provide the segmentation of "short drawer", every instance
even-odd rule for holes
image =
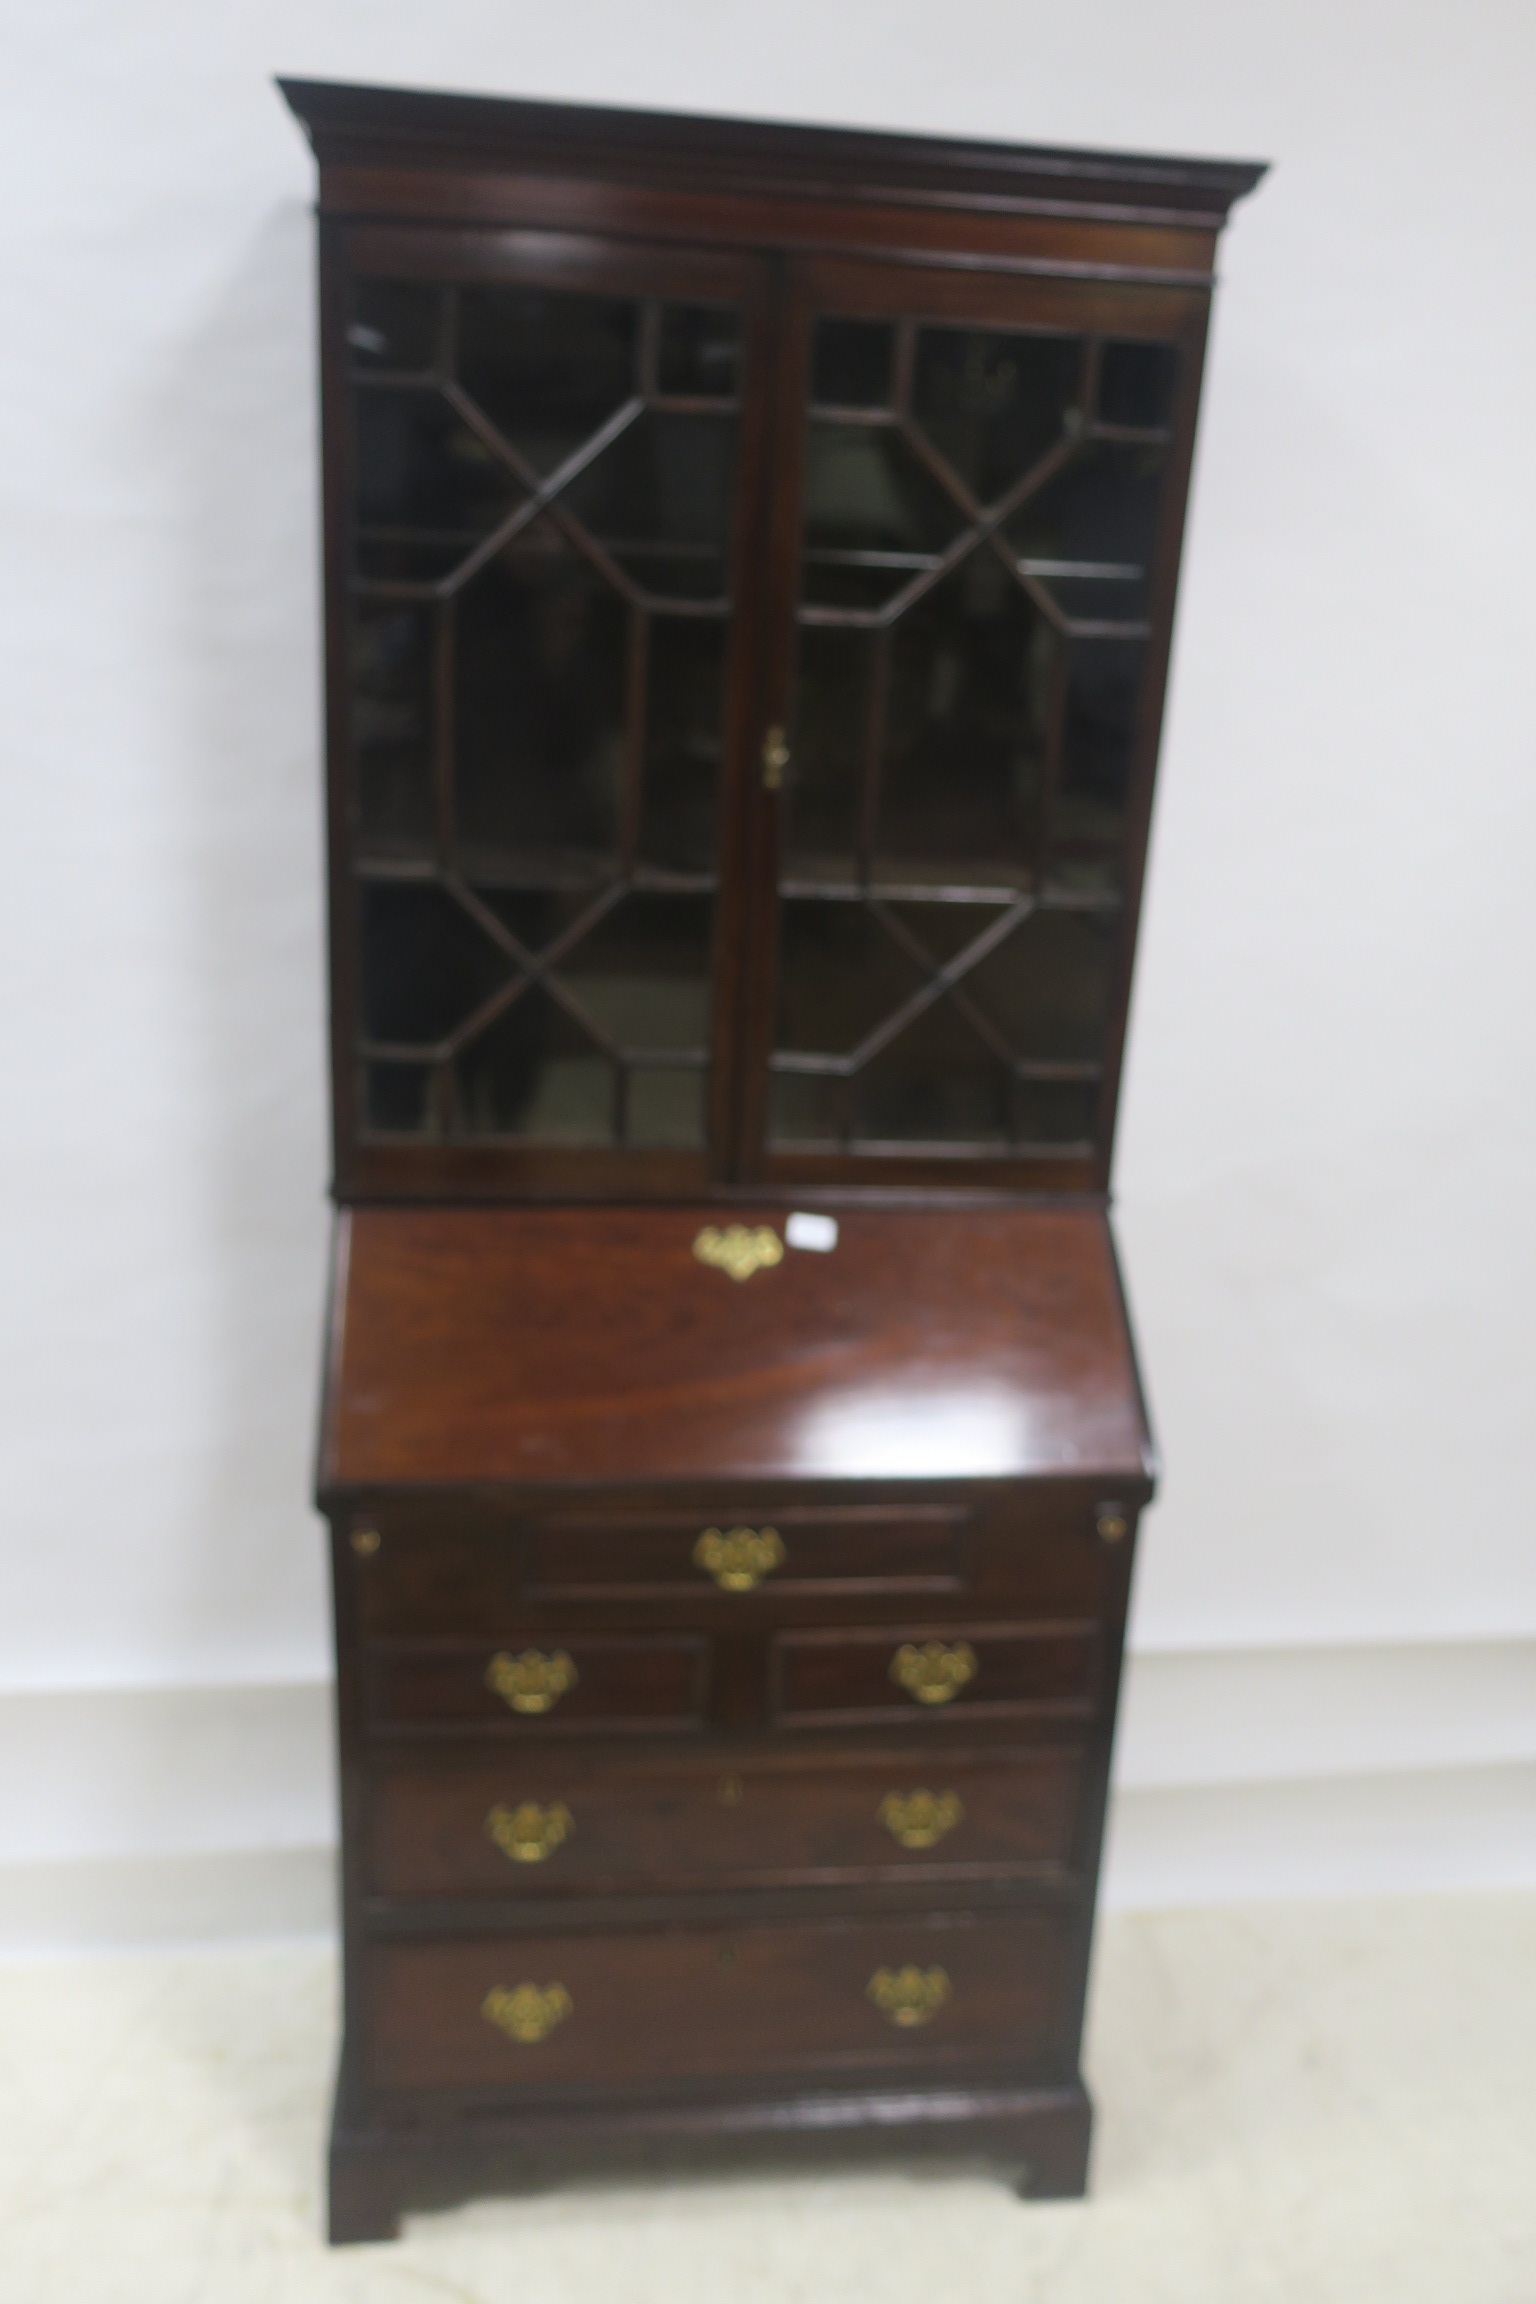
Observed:
[[[935,1722],[983,1716],[998,1719],[1036,1715],[1088,1718],[1097,1703],[1099,1678],[1099,1632],[1091,1622],[926,1626],[784,1631],[773,1640],[770,1669],[772,1711],[776,1725],[802,1727],[907,1721],[920,1716]]]
[[[824,1885],[882,1878],[1017,1876],[1065,1871],[1072,1861],[1084,1757],[1076,1747],[948,1752],[936,1767],[931,1753],[900,1751],[823,1762],[758,1756],[734,1765],[703,1758],[588,1762],[572,1753],[442,1767],[424,1763],[381,1766],[371,1789],[370,1880],[375,1891],[392,1896],[563,1894],[575,1890]]]
[[[692,1635],[590,1637],[541,1634],[536,1644],[432,1640],[375,1642],[366,1653],[370,1717],[375,1728],[499,1728],[525,1738],[643,1728],[650,1730],[688,1729],[701,1723],[706,1698],[708,1642]]]
[[[435,1943],[375,1943],[366,1955],[370,2078],[380,2088],[534,2092],[607,2082],[659,2082],[735,2074],[834,2075],[986,2062],[1048,2074],[1073,2054],[1078,2012],[1069,1989],[1076,1913],[1065,1907],[1001,1913],[617,1933],[541,1934]]]

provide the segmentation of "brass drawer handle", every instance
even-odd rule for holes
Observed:
[[[486,1818],[485,1829],[489,1838],[511,1860],[524,1863],[544,1862],[574,1831],[574,1820],[566,1804],[558,1801],[545,1808],[532,1801],[520,1803],[514,1810],[498,1803]]]
[[[925,1850],[933,1847],[963,1820],[964,1810],[959,1798],[952,1790],[936,1795],[924,1788],[907,1793],[891,1791],[883,1798],[877,1812],[878,1818],[901,1847],[912,1850]]]
[[[723,1531],[712,1526],[701,1534],[692,1553],[694,1564],[711,1576],[722,1591],[748,1592],[784,1564],[787,1553],[778,1531],[770,1526],[757,1530],[742,1526]]]
[[[897,1650],[890,1667],[890,1677],[918,1702],[929,1706],[949,1703],[978,1674],[978,1662],[970,1643],[962,1640],[949,1647],[935,1639],[919,1647],[907,1642]]]
[[[487,1994],[480,2011],[483,2017],[518,2045],[538,2044],[573,2012],[573,2002],[566,1988],[556,1981],[542,1989],[529,1981],[511,1988],[495,1987]]]
[[[780,1237],[769,1226],[751,1227],[735,1223],[722,1230],[710,1225],[699,1232],[692,1245],[695,1258],[707,1266],[726,1272],[734,1281],[745,1282],[758,1271],[776,1266],[783,1260],[784,1248]]]
[[[925,1971],[912,1964],[897,1970],[881,1968],[872,1976],[866,1989],[867,1996],[892,2024],[902,2028],[912,2028],[928,2023],[950,1997],[952,1987],[944,1968],[936,1966]]]
[[[547,1656],[534,1648],[515,1657],[501,1651],[492,1658],[486,1673],[486,1684],[512,1709],[522,1714],[542,1714],[552,1710],[562,1696],[578,1684],[578,1674],[569,1654],[562,1650]]]

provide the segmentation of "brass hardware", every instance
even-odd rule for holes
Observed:
[[[784,1248],[779,1236],[768,1226],[750,1227],[735,1223],[722,1230],[709,1226],[700,1231],[693,1244],[693,1254],[702,1264],[724,1271],[735,1281],[743,1283],[760,1270],[774,1267],[783,1260]]]
[[[527,2045],[539,2043],[573,2012],[573,2002],[566,1988],[557,1981],[541,1989],[531,1982],[523,1982],[512,1988],[494,1987],[481,2005],[481,2015],[517,2044]]]
[[[487,1816],[485,1828],[488,1837],[512,1861],[531,1863],[545,1861],[574,1831],[574,1820],[566,1804],[557,1801],[546,1808],[530,1801],[520,1803],[514,1810],[498,1803]]]
[[[699,1537],[692,1554],[694,1564],[711,1576],[722,1591],[746,1592],[755,1588],[763,1578],[785,1564],[785,1544],[772,1526],[756,1530],[742,1526],[723,1532],[718,1528],[707,1528]]]
[[[1108,1505],[1100,1507],[1097,1521],[1097,1532],[1104,1541],[1112,1543],[1117,1542],[1127,1533],[1128,1523],[1126,1518],[1117,1506]]]
[[[919,1703],[933,1705],[947,1704],[977,1675],[978,1661],[969,1643],[962,1640],[949,1647],[938,1641],[929,1641],[920,1648],[910,1643],[902,1644],[891,1661],[890,1677]]]
[[[365,1558],[370,1557],[377,1553],[381,1544],[380,1532],[374,1527],[357,1527],[352,1530],[350,1537],[351,1547],[356,1555]]]
[[[952,1790],[936,1795],[924,1788],[904,1794],[893,1790],[884,1797],[877,1812],[878,1819],[902,1847],[913,1850],[931,1849],[964,1818],[964,1808],[959,1798]]]
[[[737,1775],[728,1775],[721,1780],[718,1796],[721,1805],[730,1807],[740,1804],[743,1797],[743,1780]]]
[[[785,772],[790,762],[791,752],[784,728],[776,725],[769,728],[765,736],[762,754],[763,780],[766,790],[775,791],[781,790]]]
[[[883,1967],[872,1976],[866,1989],[868,1998],[897,2027],[910,2028],[926,2024],[950,1997],[951,1985],[945,1969],[936,1966],[925,1971],[913,1964],[898,1971]]]
[[[522,1714],[542,1714],[551,1710],[563,1695],[578,1684],[578,1673],[568,1654],[562,1650],[548,1656],[533,1648],[514,1657],[502,1651],[492,1658],[486,1673],[486,1683],[510,1708]]]

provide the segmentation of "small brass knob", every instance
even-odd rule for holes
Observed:
[[[509,1707],[521,1714],[535,1715],[550,1712],[563,1695],[578,1684],[578,1674],[569,1654],[562,1650],[548,1656],[533,1648],[514,1657],[502,1651],[492,1658],[486,1672],[486,1683]]]
[[[743,1525],[723,1532],[717,1528],[706,1529],[698,1539],[692,1555],[695,1565],[711,1576],[721,1590],[731,1592],[748,1592],[785,1563],[786,1555],[784,1544],[776,1529],[767,1526],[758,1531]]]
[[[1099,1536],[1106,1542],[1115,1543],[1121,1540],[1127,1532],[1129,1522],[1118,1505],[1103,1505],[1099,1509],[1096,1525]]]
[[[365,1526],[353,1528],[350,1535],[350,1545],[356,1555],[363,1558],[371,1557],[380,1550],[381,1536],[377,1528]]]
[[[964,1810],[959,1798],[952,1790],[936,1795],[924,1788],[905,1793],[890,1791],[881,1802],[876,1815],[899,1845],[910,1850],[925,1850],[933,1847],[963,1820]]]
[[[513,1862],[534,1863],[546,1860],[572,1834],[575,1822],[567,1805],[557,1801],[546,1808],[532,1801],[520,1803],[514,1810],[498,1803],[487,1816],[485,1827],[488,1837]]]
[[[918,1702],[929,1706],[950,1703],[977,1674],[978,1662],[970,1643],[962,1640],[950,1646],[935,1640],[919,1646],[910,1643],[902,1644],[891,1661],[890,1677]]]
[[[531,1982],[522,1982],[511,1988],[495,1987],[486,1996],[481,2007],[482,2017],[519,2045],[536,2044],[573,2013],[573,2002],[565,1986],[555,1981],[542,1989]]]
[[[935,1966],[925,1971],[913,1964],[896,1971],[885,1967],[875,1972],[866,1988],[866,1995],[891,2023],[902,2028],[918,2027],[929,2022],[951,1995],[951,1983],[944,1968]]]

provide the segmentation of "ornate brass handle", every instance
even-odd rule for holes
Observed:
[[[890,1677],[918,1702],[929,1706],[949,1703],[978,1674],[978,1661],[970,1644],[962,1639],[951,1646],[935,1640],[922,1645],[902,1644],[891,1661]]]
[[[784,1259],[783,1242],[771,1227],[734,1224],[722,1230],[710,1225],[699,1232],[693,1243],[693,1255],[703,1264],[726,1272],[734,1281],[745,1282],[758,1271],[776,1266]]]
[[[866,1987],[867,1997],[897,2027],[911,2028],[928,2023],[950,1996],[952,1987],[944,1968],[936,1966],[925,1970],[909,1964],[898,1971],[887,1968],[877,1970]]]
[[[520,1803],[514,1810],[498,1803],[486,1818],[485,1830],[489,1838],[512,1861],[527,1863],[544,1862],[574,1831],[574,1820],[566,1804],[558,1801],[545,1808],[532,1801]]]
[[[693,1550],[694,1564],[711,1576],[722,1591],[748,1592],[785,1563],[786,1551],[778,1531],[770,1526],[757,1530],[742,1525],[724,1532],[712,1526],[701,1534]]]
[[[486,1684],[512,1709],[523,1714],[541,1714],[550,1711],[565,1693],[578,1685],[578,1674],[569,1654],[562,1650],[547,1656],[534,1648],[514,1657],[502,1651],[494,1656],[486,1670]]]
[[[481,2006],[481,2015],[516,2044],[527,2045],[539,2043],[574,2011],[571,1995],[558,1981],[542,1988],[530,1982],[522,1982],[511,1988],[495,1987],[487,1995]]]
[[[963,1819],[964,1811],[959,1797],[951,1790],[937,1795],[925,1789],[918,1789],[908,1793],[890,1791],[881,1802],[877,1813],[878,1819],[902,1847],[912,1850],[925,1850],[933,1847]]]

